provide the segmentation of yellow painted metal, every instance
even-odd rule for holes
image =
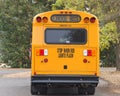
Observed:
[[[33,20],[32,35],[32,75],[33,76],[36,74],[42,75],[45,74],[57,74],[63,75],[61,74],[66,74],[71,75],[69,74],[76,75],[94,75],[99,76],[99,25],[97,17],[92,14],[85,12],[70,10],[56,10],[58,11],[53,11],[41,13],[35,16]],[[55,44],[46,44],[45,41],[45,29],[47,28],[85,28],[87,31],[87,43],[82,45],[73,45]],[[51,20],[51,16],[54,14],[66,14],[65,11],[68,14],[77,14],[81,16],[81,21],[77,23],[72,23],[52,22]],[[59,58],[58,48],[67,49],[74,49],[73,58]],[[92,18],[90,17],[95,17],[96,19],[95,23],[90,23],[92,22],[86,23],[84,23],[84,19],[85,17]],[[46,56],[39,56],[39,54],[37,54],[37,52],[42,49],[47,49],[48,51],[48,55]],[[41,22],[38,23],[36,20],[36,16],[37,17],[40,16],[41,18],[46,17],[48,18],[48,22],[47,23]],[[93,56],[84,56],[83,54],[83,50],[94,50]],[[87,59],[88,61],[86,64],[85,62],[84,64],[83,59]],[[46,57],[48,60],[47,64],[46,62],[45,64],[44,60]],[[64,69],[65,66],[67,66],[67,69]]]

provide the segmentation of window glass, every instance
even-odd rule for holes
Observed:
[[[79,29],[46,29],[45,34],[45,42],[49,44],[85,44],[87,40],[87,30],[83,28]]]

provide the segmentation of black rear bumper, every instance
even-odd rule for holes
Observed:
[[[64,75],[65,76],[61,75],[35,75],[37,76],[32,76],[31,79],[31,83],[34,84],[44,84],[53,85],[57,84],[58,85],[63,85],[61,84],[66,85],[79,85],[77,86],[86,85],[91,85],[95,87],[97,86],[99,81],[99,77],[95,76],[78,76],[66,75],[68,76]]]

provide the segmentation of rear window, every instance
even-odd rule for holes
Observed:
[[[46,29],[45,32],[45,42],[48,44],[85,44],[87,40],[87,30],[83,28],[79,29]]]

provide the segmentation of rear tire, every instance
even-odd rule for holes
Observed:
[[[78,90],[78,94],[81,95],[94,95],[95,91],[95,87],[89,86],[91,87],[85,87],[87,88],[81,87],[79,87]]]
[[[38,91],[36,89],[35,85],[31,85],[31,94],[34,95],[38,95]]]
[[[89,95],[94,95],[95,93],[95,87],[88,87],[88,90],[87,88]]]
[[[46,95],[47,93],[47,87],[38,85],[31,84],[31,94],[34,95]]]
[[[40,87],[39,90],[39,95],[47,95],[47,87]]]

